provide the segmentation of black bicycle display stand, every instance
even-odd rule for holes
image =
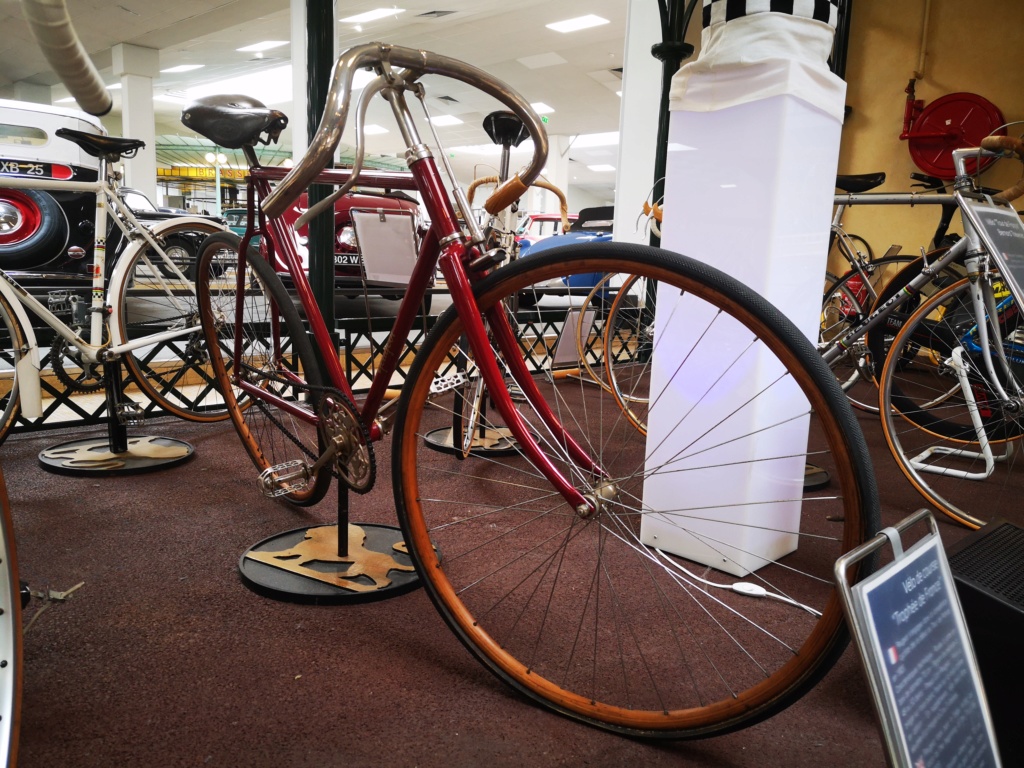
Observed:
[[[193,446],[185,441],[163,436],[127,436],[127,426],[142,424],[142,410],[134,403],[126,399],[123,389],[120,361],[114,360],[104,363],[103,374],[107,406],[107,436],[81,439],[59,444],[41,451],[38,458],[43,469],[59,474],[85,476],[123,475],[147,472],[179,465],[191,460],[194,452]]]

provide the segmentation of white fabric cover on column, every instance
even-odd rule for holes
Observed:
[[[746,15],[726,18],[745,4],[731,0],[705,0],[701,56],[680,69],[673,81],[670,143],[682,147],[668,154],[662,246],[706,262],[746,283],[783,311],[811,339],[816,340],[828,244],[828,235],[846,85],[826,68],[835,23],[834,2],[746,0]],[[689,379],[665,392],[652,404],[648,419],[648,467],[671,461],[681,470],[717,465],[716,469],[660,473],[645,484],[644,498],[650,508],[641,525],[644,542],[740,576],[796,548],[804,474],[808,416],[790,418],[792,410],[806,410],[795,385],[765,387],[780,374],[765,359],[745,360],[741,371],[731,371],[729,398],[698,402],[702,384]],[[675,366],[669,362],[695,341],[692,328],[704,326],[684,297],[669,323],[666,318],[678,297],[658,295],[651,391],[660,393]],[[702,449],[698,436],[756,394],[757,408],[747,407],[727,419],[736,435],[757,435],[686,458]],[[733,329],[716,329],[700,343],[720,353],[744,345],[744,335]],[[698,517],[718,520],[684,521],[668,513],[681,507],[704,510]],[[752,459],[781,456],[792,458],[751,463]],[[790,13],[774,12],[773,7],[791,7]]]

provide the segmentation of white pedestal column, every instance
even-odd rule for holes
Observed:
[[[741,280],[783,311],[809,339],[816,340],[841,126],[842,88],[838,88],[839,104],[824,109],[786,91],[785,84],[798,78],[783,60],[768,67],[781,74],[784,86],[743,100],[744,74],[740,66],[733,69],[727,89],[722,87],[721,73],[713,70],[692,76],[689,86],[717,98],[727,91],[730,97],[723,105],[700,103],[696,109],[673,111],[669,140],[686,148],[668,155],[662,246],[703,261]],[[653,403],[648,418],[648,468],[672,460],[676,469],[704,469],[657,474],[644,485],[645,513],[640,534],[646,543],[736,575],[744,575],[796,548],[797,532],[800,515],[808,423],[803,397],[792,380],[774,383],[783,372],[770,356],[740,355],[751,334],[716,321],[697,348],[707,350],[708,360],[688,359],[687,371],[704,371],[705,382],[690,376],[674,383]],[[658,295],[651,391],[660,393],[696,339],[694,329],[706,329],[705,308],[662,289]],[[678,509],[683,498],[685,508],[702,510],[688,520],[657,512]],[[723,374],[720,360],[734,357],[741,362]],[[714,446],[702,442],[702,435],[714,424]],[[788,455],[787,460],[757,460]],[[705,396],[714,382],[714,398]]]

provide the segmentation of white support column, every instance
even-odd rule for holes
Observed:
[[[568,149],[571,137],[563,135],[549,135],[549,151],[546,165],[543,171],[543,178],[560,189],[568,198],[569,192],[569,168]],[[559,202],[556,196],[549,191],[539,187],[531,187],[526,198],[523,210],[534,212],[559,213]]]
[[[13,94],[9,97],[15,100],[50,105],[51,103],[51,90],[50,86],[38,85],[22,81],[17,81],[12,85]]]
[[[126,161],[126,184],[141,190],[152,200],[157,201],[156,170],[156,140],[152,82],[159,72],[159,52],[154,49],[119,43],[112,48],[112,67],[114,75],[121,79],[122,135],[128,138],[143,140],[146,145],[134,158]]]
[[[291,110],[288,114],[293,159],[297,160],[305,151],[308,145],[308,136],[306,115],[307,111],[307,101],[306,53],[307,43],[306,16],[306,0],[290,0],[290,31],[293,93]]]
[[[645,200],[653,185],[662,75],[662,63],[651,55],[652,46],[661,41],[661,26],[657,5],[647,0],[629,0],[625,41],[620,120],[620,137],[616,167],[615,206],[613,237],[615,241],[649,243],[648,231],[637,223]]]
[[[751,287],[781,309],[811,341],[816,341],[846,85],[825,67],[834,32],[827,21],[765,11],[731,20],[732,4],[717,2],[711,6],[711,23],[703,32],[700,59],[681,68],[674,81],[670,140],[685,147],[669,155],[662,245],[716,267]],[[641,530],[643,541],[739,576],[797,548],[809,420],[806,403],[793,378],[784,378],[769,354],[745,357],[742,375],[723,375],[716,365],[718,350],[740,349],[750,335],[725,323],[710,324],[707,310],[663,286],[658,295],[651,391],[663,392],[648,414],[648,467],[672,461],[687,444],[698,457],[674,462],[680,472],[655,475],[645,484],[644,503],[652,510],[672,510],[680,497],[682,469],[693,468],[684,487],[688,506],[716,510],[680,528],[666,516],[644,514]],[[704,372],[709,380],[666,383],[677,362],[658,355],[666,347],[689,358],[692,370]],[[707,452],[694,449],[709,425],[727,423],[737,440],[729,440],[717,430],[718,443]],[[700,345],[709,347],[709,361],[690,354],[695,329],[708,327]],[[715,402],[694,396],[715,381]],[[696,414],[677,430],[672,413]]]

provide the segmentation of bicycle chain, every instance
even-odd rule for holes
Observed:
[[[354,424],[358,426],[360,444],[365,447],[367,465],[366,480],[355,486],[337,470],[337,461],[331,467],[331,476],[344,483],[348,488],[361,495],[369,492],[375,484],[376,474],[375,454],[368,430],[360,417],[356,405],[341,391],[333,387],[313,386],[273,376],[260,371],[268,379],[307,393],[328,395],[337,400],[352,415]],[[314,463],[319,457],[300,441],[294,435],[285,425],[276,418],[264,402],[257,398],[253,404],[298,448]],[[324,432],[319,432],[326,442],[330,442]],[[323,414],[320,412],[318,422],[323,422]]]

